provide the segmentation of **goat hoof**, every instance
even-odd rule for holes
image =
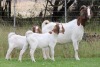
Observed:
[[[78,57],[76,60],[80,60]]]
[[[35,62],[37,61],[33,61],[31,62]]]
[[[19,59],[18,61],[21,62],[23,61]]]
[[[47,58],[44,58],[44,60],[47,60]]]
[[[32,62],[37,62],[34,60],[32,60]]]
[[[9,58],[5,58],[7,60],[11,60]]]
[[[55,59],[50,59],[53,61],[55,61]]]

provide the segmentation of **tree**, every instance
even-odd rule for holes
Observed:
[[[6,0],[8,6],[6,10],[9,11],[7,13],[7,17],[10,18],[11,16],[11,0]]]
[[[1,9],[2,11],[1,4],[1,0],[0,1],[0,16],[2,16],[2,14]]]
[[[55,0],[54,3],[54,5],[52,1],[53,0],[47,0],[46,8],[44,9],[47,9],[48,2],[50,5],[51,6],[53,7],[53,11],[52,15],[51,19],[52,17],[52,21],[59,21],[59,20],[63,15],[64,17],[65,12],[65,0]],[[70,6],[71,6],[75,0],[70,0],[68,1],[69,0],[66,1],[67,3],[67,7],[66,7],[68,10]],[[58,9],[60,5],[61,7],[62,5],[61,9]],[[73,6],[75,6],[74,4]],[[45,11],[46,13],[46,10]],[[44,15],[44,17],[45,17],[45,16]]]
[[[63,15],[64,15],[64,0],[55,0],[54,6],[49,0],[50,3],[52,7],[53,5],[53,12],[52,17],[52,21],[58,21],[59,18]],[[58,8],[60,6],[63,5],[61,9],[59,11]]]
[[[11,16],[11,0],[7,0],[3,3],[5,3],[3,8],[2,6],[1,8],[1,0],[0,1],[0,15],[2,18],[3,19],[10,18]],[[8,7],[7,8],[7,6],[8,6]]]

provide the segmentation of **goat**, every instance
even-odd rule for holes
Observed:
[[[58,43],[62,43],[73,42],[73,45],[75,53],[75,58],[76,60],[80,60],[78,54],[78,47],[79,43],[82,39],[84,32],[84,27],[87,20],[91,18],[91,14],[92,14],[90,10],[90,7],[86,7],[84,4],[80,9],[80,16],[78,18],[71,21],[67,23],[62,23],[63,26],[65,30],[65,33],[63,34],[60,33],[58,36],[57,41]],[[47,22],[43,23],[42,23],[44,27],[42,27],[42,33],[45,33],[53,29],[52,27],[56,24],[52,22],[47,23],[49,24],[44,24]],[[47,51],[48,55],[46,56],[49,56],[49,51],[48,53]],[[46,51],[45,48],[44,50]]]
[[[19,49],[21,49],[19,57],[20,62],[21,60],[22,54],[24,53],[28,46],[28,44],[26,40],[26,36],[23,36],[15,34],[15,32],[10,32],[8,35],[8,41],[9,47],[7,51],[7,53],[5,59],[8,59],[6,60],[10,59],[11,56],[10,55],[12,51],[14,48]]]
[[[24,52],[25,52],[28,47],[28,44],[26,40],[26,36],[23,36],[15,34],[15,32],[10,32],[8,35],[8,42],[9,46],[5,59],[8,59],[6,60],[10,59],[10,55],[12,51],[14,48],[18,49],[22,49],[20,50],[19,59],[17,60],[21,61],[22,60],[22,56]],[[32,28],[33,32],[37,33],[41,33],[39,26],[33,26],[33,30]]]
[[[60,28],[58,24],[56,24],[53,29],[54,30],[50,31],[47,33],[42,34],[34,33],[31,31],[30,30],[26,32],[26,37],[28,42],[30,46],[30,53],[31,59],[34,63],[35,62],[34,55],[35,50],[37,47],[40,48],[44,48],[49,47],[50,48],[51,56],[51,60],[55,61],[54,56],[54,50],[57,40],[58,35],[60,31]]]

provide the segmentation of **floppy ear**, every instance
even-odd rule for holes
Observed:
[[[38,33],[42,33],[40,27],[38,29]]]
[[[59,34],[59,28],[60,30],[58,22],[54,27],[53,31],[54,33]]]
[[[81,22],[81,17],[78,17],[77,24],[79,26]]]
[[[64,35],[65,30],[62,24],[62,32]]]
[[[80,24],[84,26],[85,28],[85,23],[83,22],[87,20],[83,20],[81,19],[85,17],[78,17],[77,23],[78,27]]]

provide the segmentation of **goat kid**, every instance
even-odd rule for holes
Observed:
[[[42,23],[42,33],[46,33],[52,30],[53,28],[56,24],[56,22],[54,23],[55,22],[50,22],[46,20]],[[49,52],[49,48],[47,47],[48,48],[44,48],[42,49],[43,55],[43,57],[46,61],[46,59],[50,59]],[[58,23],[60,28],[60,34],[59,32],[60,35],[64,34],[65,30],[62,23]]]
[[[6,60],[10,59],[11,56],[10,55],[12,51],[14,48],[19,49],[21,49],[19,56],[19,60],[21,61],[22,54],[24,53],[28,46],[28,44],[26,40],[26,36],[24,36],[18,35],[13,32],[10,32],[8,35],[8,41],[9,47],[7,51],[7,53],[5,59],[8,59]]]
[[[53,30],[47,33],[42,34],[34,33],[31,31],[27,31],[26,33],[26,37],[28,42],[30,46],[30,53],[31,59],[34,63],[35,62],[34,53],[37,47],[38,48],[44,48],[49,47],[50,48],[51,60],[55,61],[54,56],[54,50],[57,40],[57,39],[59,32],[59,26],[60,25],[56,24],[53,29]]]

